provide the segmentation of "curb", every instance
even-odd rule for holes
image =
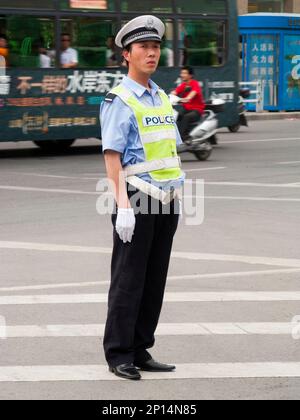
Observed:
[[[253,112],[249,113],[250,112],[246,113],[246,116],[249,121],[258,121],[279,120],[291,120],[300,119],[300,112],[269,112],[257,113]]]

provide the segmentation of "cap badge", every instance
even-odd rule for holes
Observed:
[[[154,28],[154,19],[152,18],[148,18],[146,25],[146,28],[150,30]]]

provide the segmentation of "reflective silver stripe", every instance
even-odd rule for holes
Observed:
[[[141,135],[141,140],[143,144],[153,143],[156,142],[168,139],[172,139],[172,140],[176,139],[176,132],[175,128],[173,129],[165,130],[161,130],[157,132],[142,134]]]
[[[148,173],[153,171],[167,169],[172,168],[176,168],[181,167],[181,162],[180,157],[176,157],[172,158],[168,158],[150,161],[141,163],[134,165],[130,165],[124,168],[125,176],[131,176],[143,173]]]
[[[176,197],[178,197],[180,201],[182,197],[182,188],[167,192],[166,192],[155,186],[135,176],[131,176],[126,179],[129,184],[130,184],[142,192],[160,201],[164,204],[168,204],[169,203]]]
[[[154,40],[161,42],[161,38],[157,33],[156,35],[153,31],[149,31],[147,32],[142,32],[132,36],[125,40],[124,44],[124,48],[125,47],[131,43],[135,42],[136,41],[141,40],[141,41],[148,38],[150,39],[150,37]]]

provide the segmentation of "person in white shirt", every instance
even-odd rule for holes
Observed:
[[[47,51],[41,44],[39,47],[39,64],[40,68],[51,68],[51,58],[47,55]]]
[[[70,68],[76,68],[78,64],[78,52],[74,49],[70,47],[71,43],[71,38],[69,34],[65,33],[63,33],[61,39],[61,50],[62,50],[60,58],[61,66],[61,68],[69,69]]]

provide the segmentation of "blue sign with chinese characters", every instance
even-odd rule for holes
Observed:
[[[266,14],[259,13],[240,16],[239,20],[240,32],[242,36],[243,57],[242,70],[242,80],[247,82],[254,81],[262,81],[264,88],[264,109],[275,111],[300,111],[300,14]],[[255,110],[255,104],[250,104],[247,109]]]
[[[278,37],[275,35],[251,35],[249,38],[250,41],[248,47],[248,81],[262,81],[264,89],[264,103],[266,107],[272,107],[277,106],[278,100],[278,86],[279,82],[278,77],[278,69],[279,65],[277,52],[278,50]],[[254,108],[253,104],[250,108]]]

